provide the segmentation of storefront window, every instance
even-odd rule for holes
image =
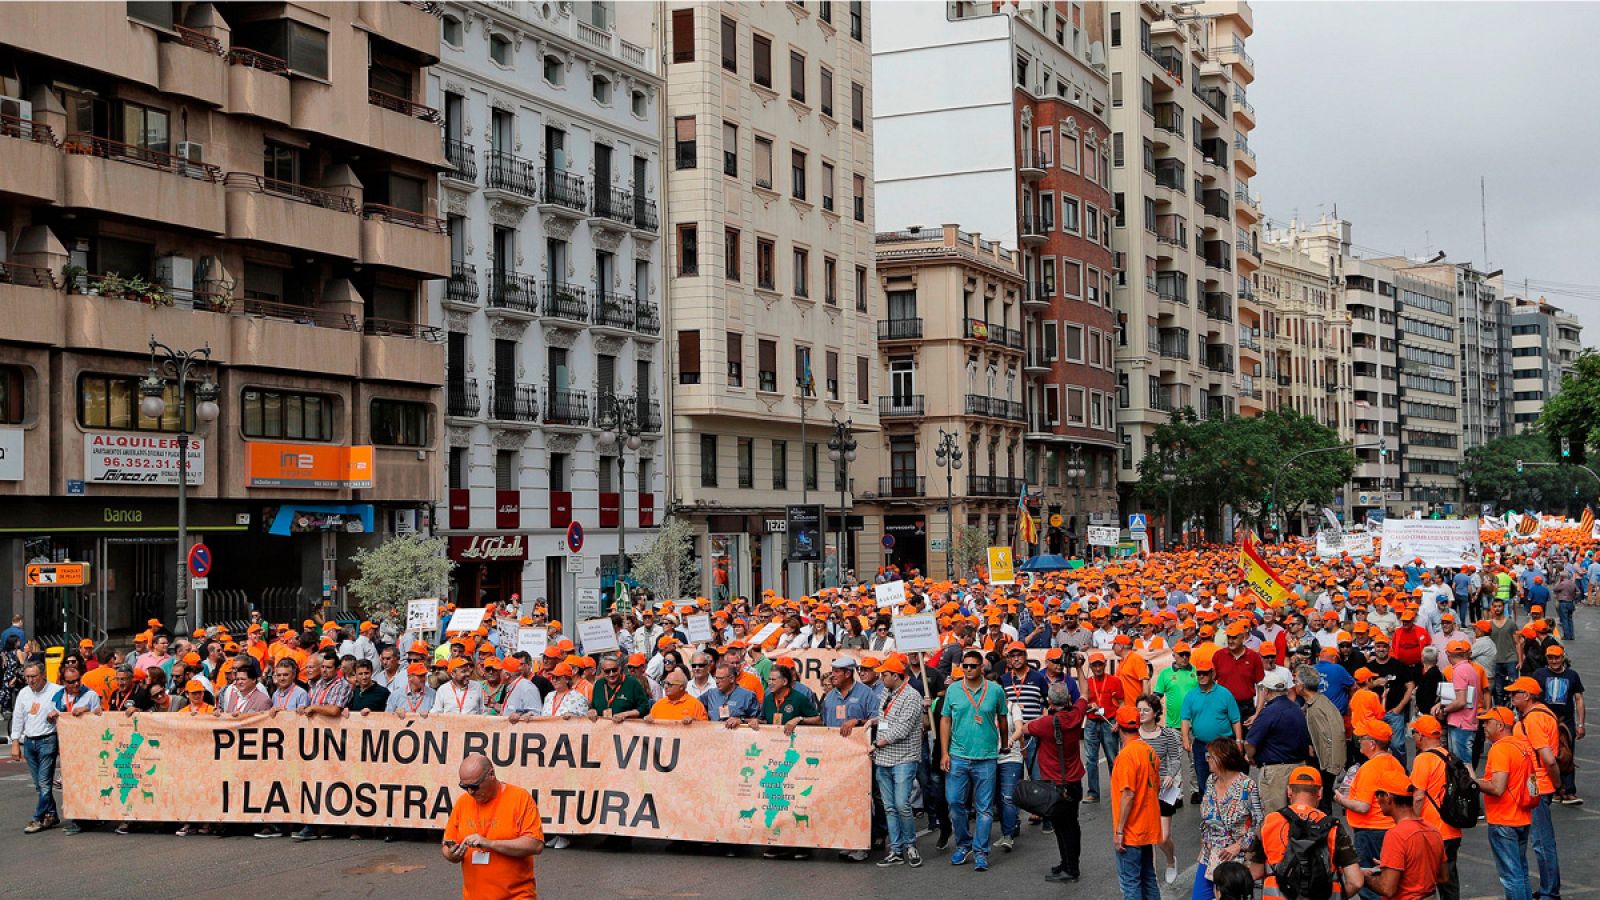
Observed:
[[[710,539],[712,601],[714,606],[720,608],[733,598],[742,595],[739,562],[743,558],[742,547],[744,536],[732,534],[711,534]]]

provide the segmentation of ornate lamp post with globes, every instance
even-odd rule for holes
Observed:
[[[625,589],[628,566],[626,547],[626,481],[625,450],[637,451],[642,445],[635,399],[612,396],[608,405],[610,409],[602,409],[599,424],[600,432],[598,439],[603,447],[616,447],[618,464],[619,545],[617,587],[613,589],[613,601]]]
[[[947,492],[947,538],[946,557],[947,579],[953,579],[955,548],[953,536],[954,511],[953,502],[953,482],[954,472],[962,467],[963,452],[960,447],[958,434],[951,432],[947,432],[941,428],[939,443],[935,450],[936,465],[946,470]]]

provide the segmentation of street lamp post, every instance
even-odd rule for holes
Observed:
[[[147,375],[140,383],[140,413],[146,417],[160,420],[166,412],[165,395],[169,379],[176,383],[179,442],[177,508],[177,593],[174,632],[183,636],[189,632],[188,581],[187,557],[189,548],[187,514],[188,467],[187,458],[189,439],[194,433],[190,428],[188,401],[188,385],[192,374],[202,379],[195,389],[195,417],[199,422],[210,423],[218,417],[219,410],[217,402],[220,392],[210,373],[211,353],[208,346],[188,351],[177,351],[159,342],[152,336],[150,342],[151,360]],[[198,607],[195,616],[197,623],[203,618]]]
[[[628,559],[626,551],[626,481],[625,450],[638,450],[642,444],[635,399],[626,399],[613,396],[609,402],[610,411],[602,410],[599,440],[603,446],[615,446],[617,450],[618,470],[619,542],[617,587],[613,588],[613,605],[621,588],[625,588],[628,569]]]
[[[951,432],[947,432],[941,427],[939,443],[935,450],[936,465],[946,470],[947,492],[947,545],[946,556],[947,579],[954,579],[954,558],[955,554],[953,532],[954,511],[953,504],[953,482],[954,472],[962,467],[963,452],[960,447],[958,434]]]
[[[1164,461],[1161,478],[1166,487],[1167,501],[1166,522],[1166,548],[1170,550],[1173,545],[1173,496],[1175,492],[1175,483],[1177,479],[1177,472],[1176,465],[1169,455]]]
[[[1082,498],[1082,487],[1086,479],[1087,474],[1082,457],[1080,445],[1074,444],[1071,448],[1071,454],[1068,460],[1066,474],[1068,484],[1073,487],[1074,506],[1073,511],[1073,525],[1076,526],[1076,517],[1081,514]]]
[[[828,443],[830,460],[834,461],[839,490],[839,527],[835,563],[835,579],[838,586],[844,586],[845,541],[847,531],[846,514],[846,497],[849,481],[849,466],[856,456],[857,443],[851,430],[852,420],[841,422],[834,418],[832,422],[833,434]]]

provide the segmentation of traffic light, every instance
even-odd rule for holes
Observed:
[[[1562,437],[1560,445],[1562,459],[1568,459],[1571,455],[1571,443],[1569,437]]]
[[[1524,462],[1521,458],[1516,461],[1516,470],[1519,475],[1524,473]]]

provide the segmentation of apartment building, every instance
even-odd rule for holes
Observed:
[[[1577,357],[1582,351],[1581,335],[1582,325],[1575,316],[1551,304],[1542,297],[1536,300],[1509,294],[1506,298],[1510,308],[1510,356],[1512,399],[1510,433],[1521,433],[1537,423],[1545,401],[1560,391],[1563,377],[1570,372]]]
[[[846,472],[850,458],[829,459],[826,445],[837,421],[862,437],[878,429],[873,380],[877,354],[873,259],[872,20],[865,2],[705,4],[667,2],[666,118],[674,149],[666,180],[668,328],[672,386],[672,511],[694,524],[703,586],[713,602],[770,589],[791,597],[819,583],[814,562],[787,562],[785,506],[836,502],[843,487],[844,522],[829,521],[823,568],[856,568],[862,519],[848,509],[857,495]]]
[[[430,102],[442,111],[447,169],[440,174],[441,203],[450,235],[450,277],[432,288],[433,316],[446,335],[446,492],[442,498],[456,598],[474,605],[519,595],[546,598],[563,620],[600,614],[620,571],[620,550],[636,553],[650,542],[666,486],[660,217],[662,89],[656,5],[587,1],[570,4],[446,3],[441,20],[440,62],[429,77]],[[574,521],[587,531],[579,569],[572,572],[564,536]]]
[[[1427,262],[1407,261],[1403,268],[1415,276],[1432,280],[1450,288],[1456,307],[1462,435],[1465,449],[1480,446],[1509,431],[1510,406],[1504,390],[1511,377],[1505,367],[1510,357],[1510,308],[1496,283],[1499,273],[1485,273],[1470,263],[1449,262],[1442,253]]]
[[[444,347],[427,315],[426,283],[449,274],[449,239],[436,205],[435,174],[445,166],[437,112],[421,103],[427,68],[437,60],[440,20],[423,3],[371,2],[339,4],[174,2],[77,4],[7,3],[0,10],[0,199],[0,296],[10,324],[0,336],[1,493],[8,499],[0,533],[2,606],[24,616],[29,633],[104,636],[156,619],[177,621],[179,458],[188,461],[188,534],[210,546],[215,562],[207,588],[189,607],[189,621],[239,620],[252,605],[276,621],[298,619],[315,603],[344,601],[352,551],[393,534],[427,529],[442,466]],[[71,591],[36,590],[23,583],[24,561],[89,562],[90,583]],[[151,348],[154,340],[176,351],[210,352],[191,372],[184,397]]]
[[[973,320],[965,327],[988,336],[982,352],[972,353],[971,369],[990,368],[1004,375],[1007,404],[1022,399],[1027,422],[1019,474],[1040,506],[1041,549],[1056,552],[1080,548],[1087,520],[1114,522],[1116,511],[1117,430],[1116,315],[1110,302],[1117,268],[1112,256],[1111,135],[1107,120],[1111,87],[1105,66],[1106,4],[1028,2],[987,6],[965,2],[952,4],[891,4],[879,9],[882,40],[873,48],[877,90],[878,196],[882,220],[912,223],[938,222],[958,215],[980,242],[986,237],[1017,248],[1026,286],[1019,305],[998,307],[989,321]],[[1010,133],[1011,141],[930,142],[931,134]],[[960,80],[928,80],[929,71],[962,71]],[[1016,540],[1010,531],[994,535],[1002,543]]]
[[[875,400],[882,431],[863,440],[855,469],[865,480],[857,506],[865,525],[862,564],[872,571],[884,563],[937,576],[952,571],[951,538],[958,526],[982,527],[993,542],[1006,543],[1014,533],[1018,498],[1023,487],[1022,450],[1025,416],[1015,379],[1020,356],[969,325],[989,321],[1001,307],[1018,305],[1025,290],[1020,254],[950,225],[878,233],[876,269],[887,317],[879,322],[882,389]]]
[[[1343,300],[1343,287],[1330,262],[1314,260],[1307,250],[1305,233],[1296,222],[1283,231],[1265,231],[1262,247],[1263,267],[1250,277],[1263,310],[1263,352],[1266,357],[1263,377],[1242,376],[1240,392],[1249,393],[1265,389],[1267,409],[1292,410],[1337,431],[1343,441],[1353,438],[1350,360],[1351,315]]]

